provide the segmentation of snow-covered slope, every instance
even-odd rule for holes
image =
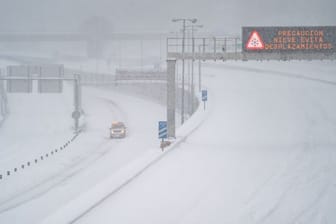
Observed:
[[[336,223],[335,209],[336,191],[336,183],[334,178],[336,174],[336,107],[335,62],[238,62],[209,64],[204,70],[204,82],[209,91],[208,116],[204,123],[171,153],[132,182],[79,219],[76,223],[236,223]],[[312,79],[329,80],[324,82]]]

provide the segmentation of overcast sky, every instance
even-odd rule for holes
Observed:
[[[206,30],[216,33],[227,34],[239,34],[242,26],[251,25],[265,26],[294,25],[336,25],[336,0],[279,0],[275,1],[269,0],[161,0],[124,0],[120,1],[112,0],[0,0],[0,32],[76,32],[83,21],[94,16],[102,16],[107,18],[113,25],[115,32],[161,31],[176,31],[180,26],[171,22],[171,19],[175,17],[195,17],[199,19],[199,23],[204,25]]]

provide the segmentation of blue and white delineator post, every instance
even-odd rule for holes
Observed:
[[[163,139],[167,138],[167,122],[165,121],[159,121],[158,125],[159,139],[165,140]]]
[[[158,124],[158,133],[159,133],[158,135],[159,139],[162,139],[161,147],[163,151],[163,145],[162,143],[164,142],[164,138],[165,140],[168,136],[167,121],[159,121]]]

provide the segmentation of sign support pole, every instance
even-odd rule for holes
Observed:
[[[164,138],[162,138],[161,142],[160,147],[163,152],[164,149]]]
[[[198,67],[199,77],[199,84],[198,82],[199,86],[199,91],[201,91],[201,59],[199,59]]]
[[[176,95],[175,78],[175,74],[176,60],[168,59],[167,62],[167,118],[168,138],[175,138],[175,115]]]
[[[75,127],[75,132],[78,132],[79,128],[79,120],[81,112],[81,98],[80,81],[80,76],[78,75],[74,75],[74,109],[73,116]]]

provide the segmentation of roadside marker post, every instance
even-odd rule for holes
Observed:
[[[164,144],[164,139],[168,137],[167,128],[167,121],[159,121],[158,124],[158,135],[159,139],[162,139],[161,144],[161,148],[163,152],[164,145],[163,142]]]

